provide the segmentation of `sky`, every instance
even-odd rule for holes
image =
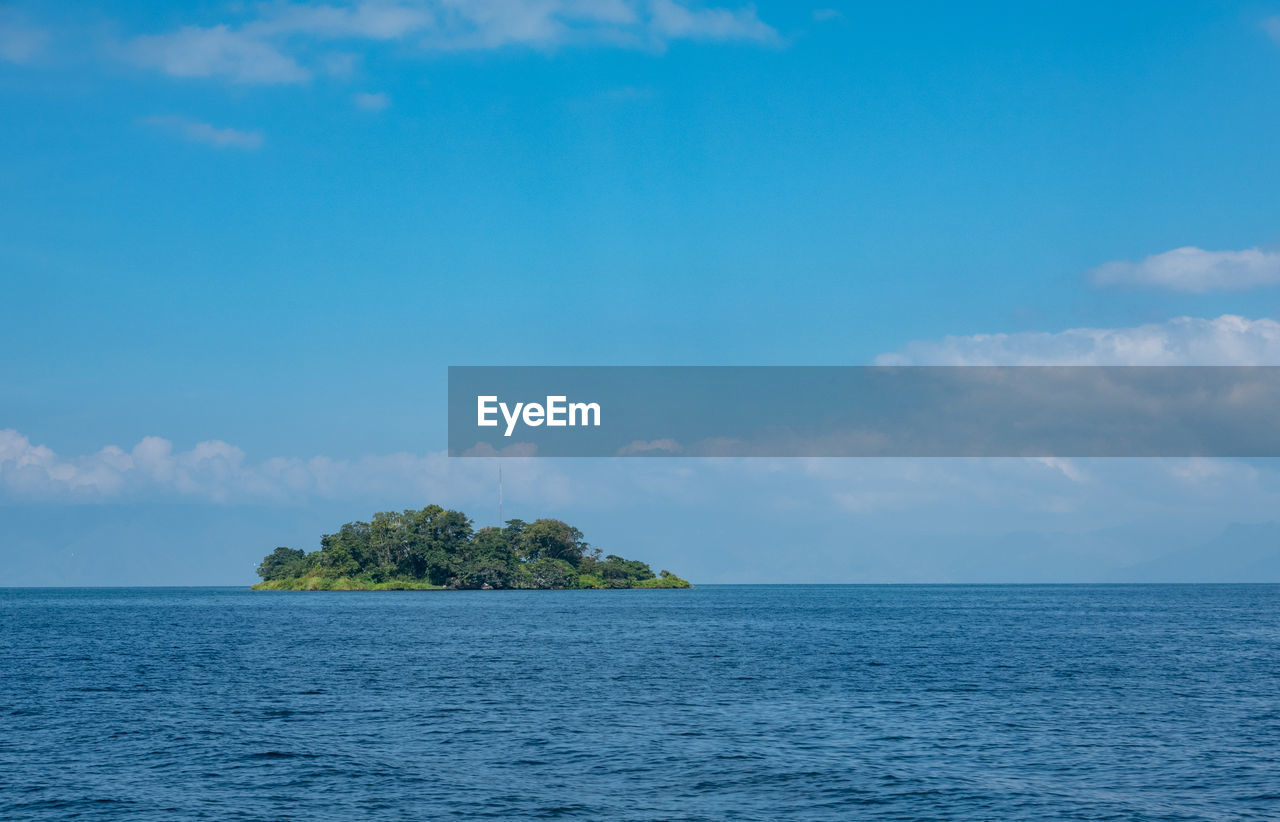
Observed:
[[[1005,363],[1280,364],[1280,38],[1280,3],[740,3],[735,0],[417,0],[413,2],[69,2],[0,4],[0,458],[0,584],[248,584],[255,560],[279,543],[315,548],[320,534],[377,510],[439,503],[464,509],[482,525],[496,519],[494,461],[445,458],[445,378],[448,365]],[[560,517],[580,525],[592,541],[705,582],[1064,581],[1280,577],[1279,473],[1265,460],[1073,460],[505,460],[507,514]]]

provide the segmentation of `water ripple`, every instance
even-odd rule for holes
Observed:
[[[1223,820],[1280,818],[1280,586],[810,587],[777,586],[641,592],[468,592],[407,595],[255,593],[237,590],[2,590],[0,606],[0,819],[536,819],[683,820],[1014,819]]]

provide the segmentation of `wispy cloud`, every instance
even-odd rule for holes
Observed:
[[[753,7],[749,6],[736,9],[718,8],[694,9],[669,0],[652,0],[650,7],[652,30],[662,39],[737,40],[767,42],[777,39],[777,32],[771,27],[759,20]]]
[[[1257,247],[1241,250],[1210,251],[1188,246],[1149,256],[1138,262],[1120,261],[1107,262],[1088,273],[1096,285],[1130,285],[1160,288],[1192,293],[1202,293],[1214,290],[1241,290],[1280,283],[1280,253],[1263,250]]]
[[[347,78],[353,76],[361,63],[361,55],[346,52],[332,52],[324,56],[320,64],[320,71],[328,76],[338,78]]]
[[[606,90],[598,95],[595,99],[613,102],[622,102],[650,100],[656,97],[656,92],[652,88],[632,86],[622,86]]]
[[[650,441],[635,440],[617,451],[619,456],[626,456],[640,454],[650,454],[658,452],[664,452],[674,454],[680,453],[683,449],[680,443],[670,438],[663,438]]]
[[[375,93],[358,93],[354,95],[352,99],[355,106],[362,110],[375,112],[384,110],[390,106],[391,101],[389,96],[384,93],[379,92]]]
[[[263,17],[249,24],[244,30],[259,37],[304,35],[327,40],[337,39],[394,40],[435,27],[440,12],[451,3],[407,3],[368,0],[351,4],[323,5],[279,4],[267,6]]]
[[[246,150],[257,150],[263,145],[264,139],[260,132],[217,127],[207,123],[175,115],[157,115],[141,119],[144,124],[159,128],[174,134],[188,141],[207,145],[217,148],[232,148]]]
[[[817,8],[812,13],[812,17],[815,22],[828,22],[838,20],[843,18],[843,14],[839,10],[831,8]]]
[[[876,362],[883,365],[1280,365],[1280,323],[1268,318],[1254,320],[1234,315],[1225,315],[1212,319],[1181,317],[1164,322],[1127,328],[1076,328],[1054,333],[1035,332],[949,336],[938,340],[913,342],[898,351],[878,356]]]
[[[12,10],[0,9],[0,60],[18,64],[29,64],[43,53],[49,41],[49,33],[44,29],[29,23]]]
[[[1280,15],[1275,15],[1267,18],[1262,21],[1262,27],[1274,42],[1280,43]]]
[[[306,82],[312,74],[267,40],[245,31],[221,25],[207,28],[188,26],[166,34],[140,36],[127,43],[123,51],[127,60],[139,66],[156,69],[171,76],[189,78],[219,78],[245,84],[292,84]]]
[[[336,55],[324,51],[332,44],[400,42],[420,51],[462,51],[521,46],[546,50],[575,45],[597,45],[660,50],[676,40],[773,42],[779,39],[777,31],[759,19],[754,7],[697,7],[670,0],[473,0],[464,4],[451,0],[421,0],[413,3],[361,0],[353,3],[317,6],[284,3],[265,4],[256,17],[212,26],[186,26],[170,32],[141,35],[126,41],[120,50],[125,60],[176,77],[218,78],[241,84],[293,84],[306,82],[318,71],[331,72]]]

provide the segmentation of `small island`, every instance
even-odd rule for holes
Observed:
[[[354,591],[359,590],[565,589],[690,588],[689,582],[663,569],[656,576],[647,563],[607,554],[587,544],[580,530],[556,519],[538,519],[530,524],[518,519],[508,520],[503,527],[473,528],[473,522],[461,512],[431,505],[419,510],[376,513],[370,522],[347,523],[336,533],[322,536],[320,549],[311,552],[280,546],[262,560],[256,571],[263,581],[251,587],[260,590]]]

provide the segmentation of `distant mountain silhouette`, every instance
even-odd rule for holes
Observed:
[[[1234,523],[1215,533],[1210,529],[1192,530],[1172,523],[1143,520],[1116,526],[1073,533],[1019,530],[992,537],[957,538],[947,542],[934,558],[934,581],[987,583],[1280,582],[1280,522]]]
[[[1164,556],[1130,566],[1123,574],[1125,580],[1139,582],[1280,582],[1280,524],[1274,522],[1255,524],[1233,523],[1212,539],[1193,548],[1178,550]]]

